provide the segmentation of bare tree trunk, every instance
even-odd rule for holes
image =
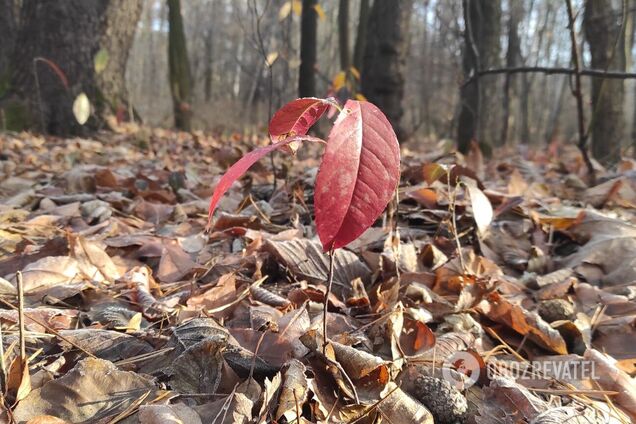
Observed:
[[[191,131],[191,125],[192,110],[191,99],[191,77],[182,17],[180,0],[167,0],[168,7],[169,37],[168,48],[170,89],[171,89],[173,104],[175,127],[185,131]]]
[[[360,0],[360,6],[359,15],[353,60],[353,65],[358,72],[362,72],[363,60],[367,36],[370,7],[370,0]]]
[[[339,46],[340,64],[341,70],[347,72],[350,67],[349,36],[348,26],[349,20],[349,0],[339,0],[338,23]]]
[[[214,21],[216,5],[216,1],[212,1],[210,8],[210,13],[211,21],[208,25],[205,38],[205,46],[206,50],[205,59],[204,92],[206,103],[209,103],[212,97],[212,89],[214,74],[214,25],[215,25]]]
[[[500,0],[464,0],[465,33],[464,37],[465,43],[463,55],[463,68],[466,77],[473,75],[479,70],[497,67],[499,62],[501,23],[501,5]],[[458,137],[458,147],[460,151],[467,153],[471,140],[477,138],[482,146],[491,145],[496,136],[494,130],[497,126],[496,107],[497,88],[496,78],[488,77],[482,77],[463,87],[460,94],[461,100],[461,109],[459,118]]]
[[[0,87],[0,96],[1,98],[9,86],[10,70],[10,61],[14,46],[17,33],[17,18],[16,13],[15,0],[0,0]]]
[[[299,84],[298,93],[299,97],[316,97],[315,80],[315,70],[317,55],[317,14],[315,7],[317,0],[303,0],[301,23],[301,35],[300,58],[301,62],[299,70]]]
[[[506,56],[506,66],[510,68],[515,67],[520,65],[521,53],[521,45],[518,30],[518,26],[523,16],[523,3],[519,1],[511,1],[508,22],[508,46]],[[505,78],[503,94],[503,111],[501,135],[499,139],[498,145],[502,145],[506,144],[508,136],[510,109],[510,91],[516,77],[510,74],[506,74]]]
[[[370,15],[368,33],[363,64],[362,81],[362,93],[385,113],[393,126],[399,139],[405,135],[400,123],[403,113],[402,99],[404,95],[404,82],[405,62],[408,49],[408,38],[410,19],[413,7],[413,0],[382,1],[378,0],[373,3]]]
[[[605,164],[614,164],[620,159],[621,145],[624,135],[624,81],[619,79],[608,79],[592,78],[592,115],[591,119],[592,153],[595,158]],[[625,52],[624,48],[625,36],[622,24],[622,13],[614,7],[612,0],[587,0],[585,4],[585,10],[583,23],[586,39],[590,47],[592,68],[625,71]]]
[[[115,110],[127,110],[128,96],[125,86],[125,69],[141,9],[141,0],[76,0],[54,1],[22,0],[21,23],[16,42],[20,47],[15,49],[11,61],[12,74],[9,97],[2,106],[10,129],[35,128],[54,134],[78,133],[83,129],[76,121],[72,112],[73,101],[79,93],[84,92],[91,102],[95,112],[85,128],[96,128],[101,125],[104,115]],[[98,70],[95,65],[95,57],[99,52],[102,59]]]

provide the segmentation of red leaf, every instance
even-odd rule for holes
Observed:
[[[209,213],[208,227],[210,227],[211,220],[215,209],[220,199],[228,190],[234,182],[239,178],[255,163],[261,158],[274,150],[282,148],[293,142],[309,141],[324,142],[323,140],[315,137],[305,136],[294,136],[264,147],[258,148],[246,154],[229,168],[221,178],[215,189],[210,202]]]
[[[399,179],[400,153],[396,135],[387,119],[379,109],[371,103],[349,100],[338,117],[330,134],[316,180],[315,201],[315,216],[317,231],[325,251],[344,246],[354,240],[373,224],[392,198]]]
[[[329,100],[314,98],[300,98],[286,104],[275,113],[269,124],[269,133],[272,138],[289,135],[305,135],[308,131],[323,114],[331,104]]]

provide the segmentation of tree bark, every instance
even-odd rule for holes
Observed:
[[[180,0],[167,0],[168,8],[169,35],[168,46],[169,75],[170,87],[172,95],[175,127],[186,132],[191,130],[192,107],[191,100],[192,93],[191,84],[191,77],[181,9],[181,4]]]
[[[463,69],[466,77],[473,75],[480,70],[499,66],[500,41],[501,29],[501,5],[500,0],[464,0],[463,4],[465,27],[464,36]],[[476,138],[482,146],[490,146],[498,135],[495,131],[497,127],[497,93],[496,78],[486,76],[479,78],[463,87],[460,93],[461,107],[458,125],[458,149],[464,153],[468,151],[471,141]]]
[[[406,56],[408,51],[408,35],[413,4],[413,0],[404,0],[386,1],[376,0],[370,11],[368,32],[363,63],[362,81],[362,94],[369,100],[377,105],[385,114],[394,128],[399,140],[405,136],[404,131],[400,123],[403,113],[402,100],[404,96],[404,77]]]
[[[350,65],[349,38],[348,24],[349,22],[349,0],[339,0],[338,23],[339,48],[340,62],[340,67],[342,71],[348,72]]]
[[[315,78],[315,71],[317,56],[317,29],[318,17],[315,8],[318,0],[303,0],[301,23],[301,34],[300,57],[301,62],[299,70],[299,84],[298,93],[299,97],[316,97]]]
[[[354,49],[353,61],[353,65],[358,72],[362,73],[363,60],[367,36],[370,7],[370,0],[361,0],[360,3],[359,15],[356,38]]]
[[[620,159],[621,145],[624,135],[624,80],[592,78],[592,113],[591,118],[592,154],[596,159],[605,164],[614,164]],[[592,68],[625,71],[625,35],[622,26],[622,13],[614,7],[612,0],[586,0],[583,23],[586,39],[590,48]]]
[[[11,57],[12,73],[9,98],[2,103],[9,129],[35,128],[53,134],[77,133],[100,126],[104,116],[112,111],[127,110],[128,96],[125,86],[125,67],[141,10],[142,0],[76,0],[54,1],[22,0],[21,22],[16,43],[20,46]],[[95,111],[91,120],[82,128],[76,121],[72,112],[72,105],[75,98],[81,92],[85,92]],[[96,69],[95,58],[98,53],[108,60],[102,61],[103,69]]]

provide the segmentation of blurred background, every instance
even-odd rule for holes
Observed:
[[[636,141],[633,70],[635,0],[152,0],[0,0],[0,106],[4,129],[35,127],[50,133],[75,131],[59,121],[66,120],[79,93],[86,93],[92,108],[92,122],[106,106],[118,121],[133,120],[152,126],[221,131],[239,131],[264,129],[271,112],[297,96],[310,96],[367,99],[379,105],[395,126],[401,140],[426,141],[450,140],[465,152],[475,140],[486,154],[501,145],[543,145],[558,141],[590,144],[594,158],[612,164],[623,154],[633,152]],[[15,107],[25,98],[29,100],[27,108]],[[576,70],[582,73],[578,90]]]

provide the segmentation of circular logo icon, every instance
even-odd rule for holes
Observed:
[[[459,351],[450,356],[444,363],[442,369],[443,378],[456,388],[462,390],[472,386],[478,381],[480,374],[480,362],[472,353],[465,351]]]

